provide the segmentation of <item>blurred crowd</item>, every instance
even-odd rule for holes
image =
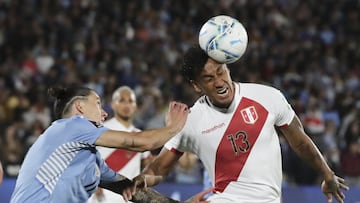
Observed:
[[[136,0],[126,1],[96,0],[1,0],[0,5],[0,159],[3,164],[6,176],[15,177],[27,150],[53,119],[51,98],[47,97],[47,88],[54,85],[85,85],[95,89],[103,99],[104,108],[111,114],[110,101],[112,92],[120,85],[127,85],[133,88],[138,96],[139,108],[135,120],[136,125],[143,130],[162,126],[168,101],[179,100],[191,105],[198,96],[184,80],[180,72],[182,53],[197,42],[198,33],[202,24],[211,17],[220,14],[224,14],[236,17],[246,27],[249,37],[249,43],[245,55],[237,62],[229,65],[232,76],[236,81],[265,83],[281,89],[302,120],[305,129],[318,146],[331,166],[341,175],[347,178],[350,185],[360,185],[360,0],[202,0],[192,1],[170,0]],[[286,184],[318,184],[319,180],[318,174],[295,157],[286,143],[282,141],[284,178]],[[181,182],[201,182],[201,163],[187,171],[178,169],[171,180]]]

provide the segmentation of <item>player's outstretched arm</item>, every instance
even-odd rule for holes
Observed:
[[[324,180],[322,184],[322,189],[328,200],[328,202],[332,202],[332,195],[338,200],[338,202],[343,203],[345,196],[341,190],[347,190],[350,188],[344,183],[344,179],[337,177],[328,165],[319,150],[310,138],[304,131],[303,127],[298,117],[296,115],[289,126],[285,128],[280,128],[280,131],[284,136],[295,153],[309,164],[315,169],[320,172]]]
[[[147,151],[155,149],[160,147],[164,145],[167,141],[178,133],[182,129],[185,124],[189,112],[188,105],[178,102],[170,102],[169,107],[169,111],[166,117],[166,126],[162,128],[147,130],[140,132],[128,132],[109,130],[104,132],[98,139],[94,144],[101,146],[117,148],[122,148],[134,151]]]

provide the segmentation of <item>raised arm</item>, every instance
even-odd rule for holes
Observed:
[[[332,195],[339,201],[337,202],[343,203],[344,195],[341,189],[349,190],[349,188],[344,183],[344,179],[337,177],[327,164],[324,158],[321,153],[313,142],[310,138],[304,131],[303,126],[296,115],[289,126],[284,128],[280,128],[280,131],[284,136],[293,150],[294,150],[297,155],[303,159],[309,164],[316,170],[320,172],[324,180],[322,184],[322,189],[324,193],[327,197],[328,201],[332,201]]]
[[[183,127],[186,121],[189,110],[186,104],[176,102],[170,102],[169,107],[169,111],[166,117],[166,126],[162,128],[155,129],[138,132],[128,132],[109,130],[104,132],[98,139],[94,144],[101,146],[126,149],[134,151],[145,151],[152,150],[158,148],[162,146],[171,138],[179,132]]]

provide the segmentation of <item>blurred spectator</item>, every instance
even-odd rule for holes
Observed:
[[[51,111],[47,104],[44,97],[39,97],[28,110],[23,113],[23,117],[26,127],[28,128],[33,125],[36,121],[40,122],[42,126],[49,126],[50,123],[52,119],[51,118]]]
[[[179,160],[175,167],[175,181],[178,183],[194,184],[198,184],[202,183],[203,178],[202,171],[202,165],[200,161],[197,157],[197,156],[191,153],[187,152],[184,153],[184,154]]]
[[[360,119],[360,99],[350,110],[344,117],[341,127],[339,130],[339,143],[341,144],[341,148],[343,149],[348,147],[350,141],[360,136],[360,128],[358,123],[360,122],[359,117]]]
[[[346,181],[349,186],[355,186],[359,187],[360,185],[360,139],[358,138],[350,141],[348,148],[341,155],[341,170]]]
[[[330,167],[331,167],[336,173],[340,166],[340,151],[337,143],[336,136],[337,131],[336,130],[336,125],[334,121],[332,120],[327,120],[325,123],[325,131],[324,133],[322,143],[323,141],[323,150],[322,152]]]
[[[17,176],[26,151],[24,150],[26,150],[23,144],[23,139],[25,138],[26,134],[23,122],[24,121],[18,120],[12,124],[8,126],[5,133],[5,137],[2,148],[2,152],[4,155],[3,160],[1,161],[3,164],[4,172],[5,176],[15,177]]]

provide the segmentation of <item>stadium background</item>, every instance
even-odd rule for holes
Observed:
[[[360,54],[360,0],[224,0],[220,1],[208,0],[187,1],[175,0],[140,0],[124,1],[94,0],[1,0],[0,5],[0,159],[4,166],[5,180],[0,189],[0,202],[6,202],[26,151],[52,120],[51,101],[46,95],[48,86],[78,84],[94,88],[104,98],[104,107],[111,115],[110,100],[112,91],[120,85],[127,85],[135,89],[139,103],[139,110],[134,121],[139,128],[146,129],[162,126],[167,102],[171,100],[179,100],[191,105],[197,96],[180,74],[181,58],[184,51],[197,41],[197,34],[202,24],[210,17],[220,14],[234,16],[242,22],[248,31],[249,43],[246,53],[239,61],[229,66],[234,79],[238,81],[266,83],[282,90],[300,117],[307,132],[318,146],[330,165],[338,174],[347,178],[353,190],[345,193],[348,197],[346,202],[360,202]],[[320,178],[317,173],[296,158],[285,142],[282,141],[284,181],[284,202],[326,202],[319,189]],[[182,197],[201,189],[201,162],[187,172],[177,168],[159,190],[173,188],[177,191],[163,191],[167,194]],[[308,194],[314,195],[311,200]]]

